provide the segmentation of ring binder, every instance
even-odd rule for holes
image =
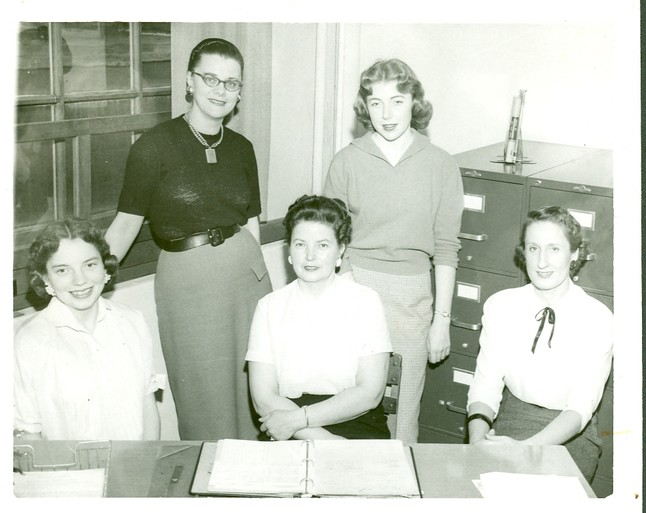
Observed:
[[[191,491],[192,495],[205,495],[259,497],[312,497],[335,496],[397,497],[421,497],[410,449],[397,440],[326,440],[304,441],[293,440],[270,442],[226,439],[215,442],[207,442],[203,444]]]
[[[300,495],[303,497],[308,496],[313,496],[313,494],[309,492],[314,489],[314,480],[308,477],[303,477],[299,483],[299,485],[303,485],[304,482],[303,491]]]

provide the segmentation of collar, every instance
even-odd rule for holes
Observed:
[[[565,307],[573,302],[578,303],[580,297],[582,293],[585,294],[581,288],[573,282],[571,278],[568,278],[569,282],[569,287],[565,294],[554,304],[550,306],[554,310],[560,309]],[[533,285],[530,283],[525,286],[531,291],[531,295],[536,304],[537,309],[545,308],[547,306],[537,293]]]
[[[353,140],[350,144],[351,144],[368,153],[387,162],[387,160],[379,148],[372,139],[373,130],[370,130],[362,136]],[[400,159],[400,163],[431,145],[430,140],[425,136],[421,134],[416,130],[411,128],[413,135],[413,140]]]
[[[75,331],[87,333],[87,329],[78,321],[69,308],[56,297],[52,297],[49,304],[43,312],[44,317],[53,325],[58,328],[66,327]],[[111,311],[112,307],[110,303],[100,296],[97,302],[98,307],[97,318],[97,324],[104,320],[107,311]]]

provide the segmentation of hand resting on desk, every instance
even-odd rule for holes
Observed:
[[[289,410],[283,410],[279,409],[272,411],[259,419],[261,423],[261,430],[274,440],[287,440],[293,437],[295,433],[306,428],[306,422],[303,409]],[[317,432],[317,439],[342,439],[344,438],[333,434],[323,428],[314,428]]]

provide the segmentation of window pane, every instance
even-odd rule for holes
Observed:
[[[14,171],[14,226],[18,228],[48,222],[54,219],[53,150],[53,143],[49,141],[36,141],[16,144],[16,151]]]
[[[117,115],[126,115],[131,113],[130,108],[130,100],[124,99],[122,100],[108,100],[81,102],[77,102],[65,104],[65,119],[71,119],[92,118]]]
[[[171,112],[171,99],[170,95],[160,96],[144,97],[142,101],[142,112],[146,113],[157,112]]]
[[[124,172],[127,158],[132,142],[130,132],[98,135],[92,136],[91,164],[92,168],[91,190],[91,214],[97,214],[117,209],[116,208],[123,181]]]
[[[34,122],[52,121],[51,106],[21,106],[16,109],[16,124],[22,124]]]
[[[171,83],[170,45],[170,23],[141,23],[141,52],[143,83],[144,88],[167,86]]]
[[[64,93],[117,90],[130,90],[130,32],[128,23],[87,22],[61,23],[64,46],[68,44],[73,58],[71,69],[64,75]]]
[[[18,63],[17,90],[19,95],[49,94],[51,90],[50,71],[50,47],[49,28],[47,23],[28,22],[20,24],[18,47]]]

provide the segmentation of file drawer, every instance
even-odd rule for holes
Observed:
[[[418,441],[420,443],[431,443],[454,444],[463,444],[465,441],[462,435],[458,436],[453,434],[449,434],[439,430],[420,425]]]
[[[534,181],[530,194],[530,210],[549,205],[557,205],[567,208],[579,222],[582,227],[583,237],[589,241],[591,254],[590,259],[584,266],[578,276],[577,284],[585,288],[600,292],[613,293],[613,201],[610,197],[546,188]]]
[[[423,406],[420,413],[419,421],[422,426],[434,427],[443,431],[464,437],[466,433],[465,429],[467,393],[475,372],[475,358],[457,354],[451,354],[448,358],[438,365],[431,366],[427,369],[425,386],[422,400]]]
[[[476,357],[479,349],[479,338],[482,326],[481,322],[483,305],[490,296],[503,289],[516,287],[520,284],[517,278],[464,268],[458,268],[457,272],[452,305],[451,334],[451,350]]]
[[[463,212],[460,239],[462,246],[460,254],[460,265],[517,275],[518,270],[514,262],[514,248],[518,243],[523,193],[523,188],[521,184],[503,182],[472,178],[463,175],[465,208]]]

